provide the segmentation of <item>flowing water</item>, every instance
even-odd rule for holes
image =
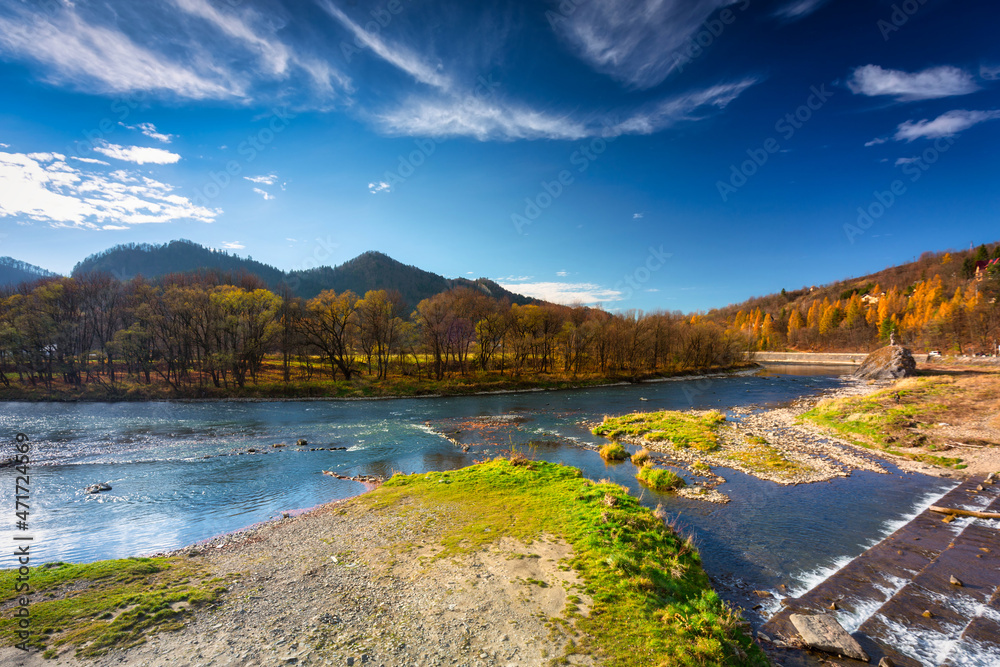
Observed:
[[[788,368],[753,374],[586,389],[461,397],[346,401],[87,403],[0,403],[0,428],[6,433],[25,432],[32,441],[31,512],[32,551],[38,559],[82,562],[172,549],[272,518],[285,511],[307,508],[362,492],[362,485],[322,475],[322,469],[350,475],[454,469],[514,445],[527,446],[534,457],[580,467],[590,479],[608,478],[629,488],[649,506],[662,503],[683,531],[694,534],[710,576],[735,600],[739,592],[787,585],[790,591],[803,590],[861,552],[953,485],[949,482],[891,469],[891,475],[860,472],[824,483],[784,487],[728,469],[716,469],[728,481],[718,488],[733,499],[727,506],[654,493],[637,485],[631,464],[606,465],[591,448],[604,443],[585,426],[607,414],[656,409],[727,408],[748,405],[774,405],[841,386],[840,368]],[[459,432],[482,417],[493,417],[494,428],[475,433],[482,445],[465,452],[440,434]],[[113,490],[95,495],[85,493],[87,485],[108,482]],[[15,473],[7,468],[6,485],[13,490]],[[309,447],[295,447],[298,438],[307,439]]]

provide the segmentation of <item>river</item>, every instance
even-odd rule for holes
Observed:
[[[583,425],[602,416],[640,410],[771,406],[841,386],[844,367],[783,367],[754,374],[585,389],[445,398],[418,398],[369,401],[167,402],[135,403],[5,403],[0,406],[0,425],[5,433],[24,432],[32,441],[30,525],[36,559],[83,562],[170,550],[294,511],[358,494],[363,486],[322,475],[322,469],[350,475],[453,469],[518,445],[535,457],[580,467],[590,479],[610,479],[628,487],[650,507],[662,503],[682,531],[694,534],[707,571],[726,596],[739,601],[741,592],[787,585],[790,591],[804,590],[872,544],[953,485],[948,481],[899,471],[890,465],[891,475],[860,472],[824,483],[784,487],[728,469],[716,469],[728,481],[718,488],[733,500],[722,506],[650,492],[637,484],[631,464],[606,465],[590,447],[603,443]],[[467,453],[439,434],[484,417],[496,417],[496,428],[470,439],[493,444],[474,446]],[[99,481],[112,485],[112,491],[89,495],[84,488]],[[12,495],[15,473],[9,468],[5,483]],[[307,448],[294,446],[299,437],[309,441]]]

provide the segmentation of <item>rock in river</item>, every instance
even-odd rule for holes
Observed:
[[[896,345],[890,345],[875,351],[868,356],[854,374],[857,377],[876,380],[890,380],[914,375],[916,370],[916,363],[909,349]]]
[[[89,486],[85,488],[85,492],[89,494],[96,494],[105,491],[109,491],[113,489],[109,484],[103,483],[98,483]]]
[[[804,643],[807,647],[836,655],[846,656],[858,660],[869,662],[870,658],[861,647],[831,615],[810,615],[792,614],[789,619],[801,636]]]

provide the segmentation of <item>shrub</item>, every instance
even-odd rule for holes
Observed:
[[[632,463],[641,466],[648,462],[650,457],[650,453],[647,449],[643,448],[632,455],[631,460]]]
[[[636,476],[639,481],[648,487],[655,491],[670,491],[685,485],[685,480],[671,470],[663,469],[656,469],[651,466],[647,465],[642,467]]]
[[[599,453],[602,458],[607,461],[623,461],[629,457],[627,453],[620,443],[614,442],[603,446],[600,450]]]

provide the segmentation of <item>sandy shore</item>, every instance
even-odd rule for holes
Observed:
[[[216,607],[199,610],[181,631],[153,634],[145,644],[92,659],[75,659],[72,647],[63,647],[55,660],[9,648],[0,649],[0,663],[29,667],[139,665],[146,667],[304,665],[462,665],[467,666],[542,665],[562,653],[568,637],[551,629],[549,619],[563,613],[569,592],[578,582],[573,570],[560,565],[572,552],[563,540],[538,539],[528,546],[504,537],[486,549],[460,557],[432,558],[440,548],[434,526],[439,519],[433,511],[414,508],[377,512],[360,509],[348,499],[297,516],[263,524],[172,553],[199,561],[211,576],[222,577],[228,590]],[[572,656],[572,664],[593,664],[589,656]],[[530,580],[552,582],[546,587],[527,584]]]

